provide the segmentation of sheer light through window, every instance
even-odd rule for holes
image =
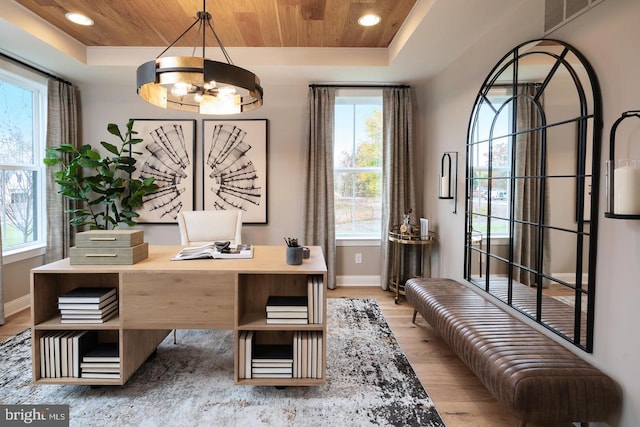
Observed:
[[[44,122],[42,113],[46,95],[46,85],[32,81],[22,75],[0,68],[0,215],[2,231],[2,244],[4,253],[25,249],[44,244],[43,191],[43,175],[44,167],[42,162]]]
[[[379,238],[381,233],[382,201],[382,95],[380,90],[352,91],[339,91],[336,97],[334,141],[334,192],[336,239]]]

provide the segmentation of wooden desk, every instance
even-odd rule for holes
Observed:
[[[182,246],[150,246],[148,259],[133,265],[70,265],[68,258],[31,270],[32,344],[33,378],[36,383],[89,384],[124,384],[172,329],[227,329],[235,331],[234,346],[238,355],[239,333],[245,330],[257,331],[256,340],[265,343],[282,343],[290,340],[296,330],[320,331],[326,338],[326,322],[306,325],[275,325],[266,323],[265,306],[269,295],[305,296],[308,291],[309,276],[321,276],[322,283],[326,283],[326,265],[320,247],[311,247],[311,256],[301,265],[292,266],[285,263],[285,246],[255,246],[253,259],[237,259],[170,261]],[[121,370],[119,379],[58,378],[43,378],[40,372],[40,336],[51,331],[97,330],[101,341],[119,342]],[[101,324],[62,324],[57,305],[58,295],[80,286],[103,287],[115,287],[118,293],[119,315]],[[256,385],[316,385],[325,383],[326,367],[325,362],[321,379],[304,378],[296,379],[244,379],[238,377],[238,356],[234,364],[236,383]],[[321,308],[326,311],[326,299],[322,294]],[[321,358],[326,362],[325,345]]]

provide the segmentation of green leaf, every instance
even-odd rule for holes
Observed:
[[[99,166],[101,162],[98,162],[92,159],[88,158],[79,158],[77,162],[81,167],[88,168],[94,168]]]
[[[60,163],[61,163],[61,161],[60,159],[56,157],[56,158],[47,157],[43,159],[44,164],[47,166],[54,166]]]
[[[117,136],[122,139],[122,136],[119,128],[117,124],[111,123],[109,123],[107,127],[108,132],[113,135]]]
[[[118,148],[114,145],[104,141],[102,141],[101,144],[106,150],[112,153],[112,154],[119,155],[119,153]]]
[[[133,166],[118,166],[117,168],[120,170],[122,170],[128,173],[132,173],[136,171],[136,168]]]
[[[136,163],[136,159],[135,159],[131,157],[121,157],[117,160],[119,160],[119,163],[123,164],[132,165]]]
[[[132,132],[132,131],[135,121],[134,119],[129,119],[126,125],[127,129],[127,131],[130,135]]]
[[[52,149],[59,152],[67,153],[74,152],[76,151],[76,150],[74,146],[70,144],[66,143],[64,143],[59,146]]]

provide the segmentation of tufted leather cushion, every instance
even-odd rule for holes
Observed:
[[[444,340],[465,364],[467,364],[497,400],[522,421],[543,423],[605,421],[620,405],[621,395],[618,387],[614,381],[602,372],[548,337],[504,311],[462,284],[449,279],[418,279],[408,280],[405,287],[407,301],[439,332]]]

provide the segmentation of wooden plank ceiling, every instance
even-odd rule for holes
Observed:
[[[213,25],[225,47],[363,47],[381,48],[388,47],[417,0],[207,0],[205,9],[212,14]],[[168,46],[195,21],[197,12],[203,9],[203,0],[14,0],[87,46]],[[96,24],[91,27],[83,27],[67,21],[64,16],[68,11],[88,15]],[[356,20],[365,13],[376,13],[382,17],[381,23],[374,27],[361,27]],[[201,46],[201,40],[196,40],[197,32],[195,28],[175,46]],[[216,42],[210,31],[206,33],[208,46],[215,46]]]

